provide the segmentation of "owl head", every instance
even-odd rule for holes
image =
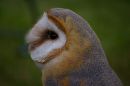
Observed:
[[[35,62],[39,65],[41,65],[41,67],[47,75],[47,73],[54,75],[63,74],[65,74],[70,71],[73,70],[80,68],[81,68],[81,66],[85,64],[86,58],[88,58],[90,57],[85,55],[93,48],[97,49],[101,47],[96,45],[99,45],[99,41],[97,39],[95,34],[85,20],[77,14],[70,10],[61,8],[54,8],[44,12],[44,13],[42,17],[40,19],[33,27],[28,33],[26,36],[26,41],[28,44],[28,49],[32,59]]]

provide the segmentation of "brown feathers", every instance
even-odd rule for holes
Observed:
[[[42,74],[43,86],[122,86],[119,79],[118,78],[109,65],[107,61],[106,57],[98,39],[96,35],[89,25],[82,17],[70,10],[61,8],[56,8],[49,10],[46,14],[46,11],[41,19],[31,31],[31,32],[28,36],[29,42],[27,39],[27,42],[31,43],[30,49],[32,50],[31,55],[32,59],[36,62],[39,62],[38,65],[41,69],[42,70]],[[50,39],[52,40],[47,40]]]
[[[64,32],[66,32],[64,24],[64,20],[62,19],[60,19],[50,14],[49,15],[49,11],[48,14],[47,14],[49,19],[55,24],[57,24],[55,25],[59,27],[59,29],[60,29]]]
[[[64,31],[66,31],[67,41],[65,45],[60,53],[59,55],[58,53],[58,57],[55,57],[57,58],[52,60],[57,60],[53,65],[53,61],[50,61],[50,62],[46,64],[45,69],[44,67],[43,71],[45,75],[45,76],[49,76],[58,77],[62,75],[67,75],[65,74],[71,73],[69,72],[78,68],[80,68],[80,67],[83,63],[84,60],[83,59],[81,56],[83,55],[85,50],[91,46],[89,42],[85,39],[81,37],[81,36],[76,29],[75,25],[72,20],[71,17],[68,16],[64,22],[63,22],[62,18],[61,20],[56,17],[52,17],[54,16],[52,14],[51,17],[56,19],[55,23],[60,21],[62,21],[62,26],[65,26],[61,28],[64,28]],[[59,24],[58,22],[57,24]]]

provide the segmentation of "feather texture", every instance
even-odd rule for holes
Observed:
[[[38,52],[46,53],[49,58],[51,58],[52,59],[44,63],[41,62],[37,64],[43,65],[42,66],[41,70],[42,72],[42,76],[43,86],[122,86],[122,84],[120,80],[116,74],[109,65],[103,49],[99,40],[95,33],[91,28],[89,25],[82,17],[70,10],[61,8],[54,8],[49,10],[48,10],[46,16],[47,14],[48,19],[53,25],[50,26],[56,25],[55,26],[63,33],[61,34],[65,34],[65,38],[63,37],[65,41],[66,42],[62,43],[62,40],[57,39],[64,46],[56,47],[55,48],[56,50],[51,49],[48,53],[44,52],[45,47],[39,46],[39,47],[44,49],[42,51],[42,49]],[[59,46],[59,44],[55,42],[55,46]],[[50,45],[49,43],[48,47],[52,45],[50,41]],[[43,45],[45,45],[44,42]],[[42,29],[44,26],[43,24],[43,26]],[[58,32],[57,30],[56,33]],[[58,34],[60,37],[59,33]]]

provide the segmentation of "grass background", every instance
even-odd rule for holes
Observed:
[[[106,54],[108,58],[109,62],[112,67],[116,72],[122,81],[124,85],[125,86],[130,86],[130,1],[128,0],[0,0],[0,86],[42,86],[41,79],[41,73],[39,69],[38,69],[30,58],[26,50],[25,46],[24,37],[26,33],[41,16],[46,9],[57,7],[67,8],[72,10],[74,11],[86,19],[97,34],[100,39]]]

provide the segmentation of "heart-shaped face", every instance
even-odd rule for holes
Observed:
[[[73,16],[66,13],[65,15],[64,10],[59,10],[58,11],[54,9],[55,10],[49,10],[49,11],[44,13],[43,17],[39,20],[29,32],[26,37],[26,42],[27,42],[29,46],[28,45],[29,52],[33,61],[37,63],[40,68],[44,71],[45,75],[51,75],[56,76],[66,74],[70,71],[71,71],[80,67],[84,64],[84,56],[90,46],[90,44],[87,38],[89,36],[85,33],[87,32],[85,28],[80,27],[81,24],[75,23],[80,21],[73,21],[77,18],[73,18]],[[66,11],[70,11],[68,12],[74,14],[74,16],[78,16],[75,13],[69,10],[65,10]],[[81,17],[79,17],[79,20],[81,20]],[[80,23],[84,22],[85,21],[81,21]],[[60,14],[57,14],[58,13]]]
[[[48,18],[47,13],[44,13],[43,17],[39,20],[29,32],[26,37],[26,42],[27,42],[29,46],[28,47],[32,60],[35,60],[33,61],[44,63],[57,56],[61,51],[61,50],[64,46],[66,42],[66,36],[64,32],[56,26],[54,22]]]

